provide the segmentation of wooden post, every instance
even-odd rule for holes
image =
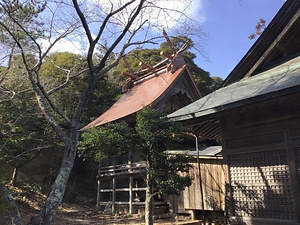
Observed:
[[[116,193],[116,189],[115,191],[116,187],[116,183],[115,172],[115,165],[116,167],[115,162],[113,159],[113,167],[114,165],[113,169],[113,173],[114,177],[112,179],[112,204],[111,209],[112,213],[115,213],[115,207]]]
[[[100,208],[100,200],[101,202],[100,195],[100,191],[101,187],[100,178],[101,165],[101,161],[99,161],[98,168],[97,183],[97,201],[96,206],[98,211]]]
[[[115,178],[114,176],[112,179],[112,209],[111,209],[113,214],[114,212],[115,214],[115,207],[116,193],[116,189],[115,191],[116,187],[116,183]]]
[[[132,175],[130,175],[129,180],[129,214],[133,214],[133,189],[132,191],[133,185],[133,179]]]
[[[226,145],[227,138],[224,131],[226,130],[225,128],[225,124],[224,120],[221,120],[220,122],[222,141],[222,152],[225,170],[225,183],[224,202],[225,206],[224,207],[224,215],[225,221],[223,222],[227,224],[229,220],[229,217],[234,215],[233,198],[232,194],[231,179],[230,171],[229,162],[227,151],[227,143]]]
[[[133,214],[133,189],[132,191],[133,187],[133,177],[131,173],[132,171],[132,151],[129,151],[128,156],[129,172],[129,214]]]
[[[200,158],[198,144],[198,137],[195,135],[194,134],[196,145],[197,157],[197,161],[199,176],[200,189],[201,199],[202,215],[202,222],[206,223],[205,222],[205,217],[204,200],[203,191],[202,180],[200,164]]]
[[[299,223],[300,219],[300,207],[299,200],[300,202],[299,187],[300,187],[299,183],[298,174],[298,170],[296,162],[296,158],[297,159],[294,146],[292,146],[291,141],[292,143],[290,136],[290,130],[284,130],[285,141],[287,148],[287,154],[288,164],[290,172],[291,183],[293,194],[295,201],[294,200],[295,208],[296,218]]]
[[[100,210],[100,203],[101,199],[100,194],[101,184],[100,179],[101,178],[97,177],[97,206],[96,204],[97,210]]]

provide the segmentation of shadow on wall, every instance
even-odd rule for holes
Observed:
[[[289,167],[288,167],[286,150],[275,150],[266,152],[250,153],[238,155],[233,155],[229,157],[230,163],[230,168],[231,184],[230,189],[232,196],[231,209],[233,216],[235,216],[240,224],[246,224],[239,218],[243,217],[260,218],[265,218],[287,220],[296,220],[296,215],[290,180]]]

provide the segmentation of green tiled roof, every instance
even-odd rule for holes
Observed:
[[[234,108],[243,105],[255,102],[257,102],[285,95],[288,93],[300,92],[300,56],[298,56],[281,64],[249,78],[245,78],[237,82],[216,91],[168,115],[169,118],[178,121],[182,121],[207,115],[212,114]]]

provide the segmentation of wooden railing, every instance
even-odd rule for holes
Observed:
[[[144,161],[140,161],[142,162],[138,162],[129,164],[122,164],[110,166],[103,167],[102,166],[98,172],[98,176],[101,177],[109,176],[124,175],[128,174],[139,173],[143,172],[146,166],[146,162]]]

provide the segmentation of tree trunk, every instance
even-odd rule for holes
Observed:
[[[145,208],[145,225],[153,225],[153,202],[152,193],[153,191],[152,182],[150,178],[150,176],[147,172],[146,179],[146,191]],[[147,164],[149,164],[148,162]],[[148,168],[148,165],[147,166]]]
[[[17,167],[15,167],[12,175],[11,182],[10,182],[12,186],[16,187],[14,186],[16,186],[17,178],[19,170],[19,168]]]
[[[13,225],[22,225],[21,221],[21,217],[17,206],[7,187],[3,185],[1,185],[0,188],[0,196],[3,200],[6,205],[7,203],[7,207],[6,207],[11,218],[11,221]]]
[[[150,192],[148,191],[148,187],[146,190],[145,210],[145,225],[153,225],[153,199]]]
[[[50,225],[57,210],[62,201],[65,191],[68,180],[73,167],[77,149],[77,141],[76,144],[73,141],[72,143],[66,146],[65,154],[64,155],[62,161],[62,163],[57,176],[52,186],[51,191],[48,197],[46,203],[45,208],[44,210],[40,212],[40,216],[43,218],[42,225]]]

